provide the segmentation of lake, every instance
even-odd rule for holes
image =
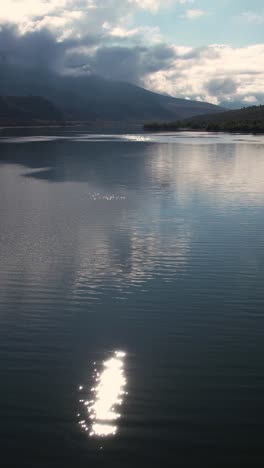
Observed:
[[[83,128],[22,130],[15,137],[14,132],[0,133],[0,376],[0,410],[1,456],[3,467],[65,468],[78,467],[186,467],[263,466],[264,410],[264,136],[193,133],[165,134],[145,134],[138,132],[93,134]]]

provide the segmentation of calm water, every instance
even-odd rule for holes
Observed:
[[[22,132],[20,137],[0,138],[0,377],[0,417],[1,464],[5,467],[63,468],[80,467],[185,467],[264,466],[264,137],[195,134],[165,135],[93,135],[72,129],[31,137]]]

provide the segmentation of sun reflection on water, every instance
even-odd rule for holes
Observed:
[[[104,437],[113,436],[118,432],[117,420],[122,416],[118,411],[123,401],[124,395],[128,393],[125,391],[126,383],[124,364],[125,353],[121,351],[116,351],[103,363],[101,372],[96,372],[94,377],[95,381],[94,387],[90,390],[93,394],[93,399],[84,399],[78,400],[84,405],[87,419],[80,420],[79,423],[82,429],[89,433],[90,436],[95,436]],[[80,385],[79,390],[83,391],[84,387]]]

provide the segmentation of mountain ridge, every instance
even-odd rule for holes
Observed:
[[[158,120],[162,121],[188,118],[196,115],[219,112],[224,109],[212,104],[172,97],[152,92],[136,85],[120,81],[111,81],[94,75],[84,76],[60,75],[50,71],[32,68],[19,67],[1,64],[0,69],[0,95],[26,96],[30,95],[39,96],[50,100],[63,111],[66,120],[117,121],[135,122],[142,123],[147,120]]]
[[[62,122],[64,117],[63,112],[59,109],[51,102],[45,98],[37,96],[0,96],[0,124],[8,125],[29,124],[35,124],[38,122]]]

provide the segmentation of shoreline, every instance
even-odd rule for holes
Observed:
[[[259,135],[264,135],[264,129],[259,131],[253,130],[249,130],[245,131],[241,130],[219,130],[203,128],[198,129],[196,128],[180,128],[166,127],[168,126],[162,127],[162,126],[155,128],[153,128],[146,126],[143,127],[144,132],[148,132],[155,133],[164,132],[168,133],[172,132],[175,133],[179,133],[183,132],[186,133],[195,132],[200,133],[198,132],[213,133],[232,134]]]
[[[138,127],[142,130],[142,122],[131,122],[109,121],[103,121],[99,122],[93,121],[68,121],[70,122],[57,123],[51,124],[42,122],[44,124],[39,123],[33,124],[34,123],[26,124],[0,124],[0,130],[5,129],[30,129],[53,128],[62,128],[83,127],[99,128],[114,127],[114,126],[118,127],[122,126],[123,127],[127,126],[132,127]]]

